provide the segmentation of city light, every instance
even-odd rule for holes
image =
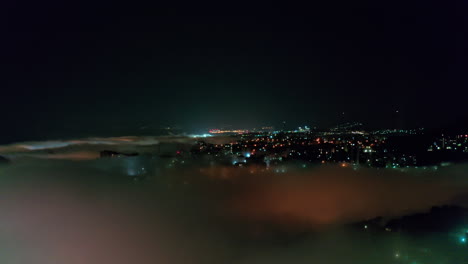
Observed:
[[[249,133],[249,131],[247,130],[238,129],[234,130],[224,130],[216,129],[212,129],[208,131],[210,132],[208,133],[213,134],[240,134]]]
[[[211,137],[214,135],[208,134],[193,134],[189,136],[192,138],[202,138]]]

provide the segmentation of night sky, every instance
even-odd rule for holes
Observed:
[[[377,3],[335,2],[328,4],[312,4],[308,6],[258,5],[229,2],[215,6],[189,6],[180,3],[179,7],[102,3],[76,5],[67,2],[5,3],[0,12],[1,121],[0,142],[96,135],[139,134],[143,128],[176,125],[189,130],[201,130],[208,127],[219,127],[229,124],[243,129],[264,125],[278,125],[285,119],[290,126],[309,125],[323,127],[346,121],[360,121],[373,128],[394,126],[396,121],[406,127],[444,127],[468,121],[467,99],[468,23],[468,4],[461,0],[449,1],[414,1]]]

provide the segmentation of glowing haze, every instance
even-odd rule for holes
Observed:
[[[224,263],[228,260],[237,259],[239,263],[283,263],[286,258],[291,263],[306,263],[326,260],[324,252],[342,252],[355,261],[375,261],[374,255],[368,253],[373,246],[364,241],[360,247],[343,244],[361,236],[341,228],[346,224],[381,216],[389,218],[411,213],[426,211],[434,205],[465,203],[459,198],[468,193],[468,186],[463,178],[467,165],[458,165],[437,170],[388,170],[343,168],[339,166],[320,166],[304,169],[288,166],[280,173],[260,167],[238,168],[187,162],[186,166],[168,168],[164,160],[156,159],[147,164],[152,167],[145,180],[136,181],[112,162],[122,162],[126,159],[100,159],[95,155],[104,145],[86,144],[75,146],[37,142],[4,147],[2,151],[14,157],[12,164],[0,167],[2,201],[0,205],[3,245],[7,249],[1,258],[6,263],[59,263],[82,264],[122,263]],[[281,251],[275,250],[276,246],[266,243],[263,239],[285,230],[290,233],[321,231],[312,241],[294,240],[293,246]],[[120,139],[99,139],[104,142],[113,142],[104,146],[112,150],[130,147],[134,150],[149,151],[148,147],[160,144],[159,139],[147,140],[145,145],[140,138],[129,141]],[[45,152],[42,148],[23,149],[25,145],[53,147],[54,153]],[[391,243],[382,242],[376,252],[392,250]],[[343,263],[344,259],[337,256],[330,263]],[[176,145],[189,139],[177,139]],[[382,257],[381,263],[392,260]],[[349,250],[356,250],[354,258]],[[331,243],[331,239],[342,243]],[[76,158],[83,155],[88,158]]]

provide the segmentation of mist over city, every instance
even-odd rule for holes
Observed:
[[[434,2],[420,1],[381,2],[353,1],[293,3],[223,2],[206,6],[198,2],[174,4],[159,2],[144,3],[40,1],[7,2],[0,9],[0,92],[0,262],[11,264],[128,264],[132,263],[203,264],[284,264],[320,263],[328,264],[377,263],[400,264],[441,264],[468,263],[468,113],[466,109],[468,57],[467,19],[468,5],[465,1]]]
[[[354,262],[373,263],[377,261],[388,263],[415,261],[431,263],[464,259],[467,226],[468,184],[465,179],[468,165],[465,161],[450,162],[443,160],[429,163],[405,164],[391,152],[365,147],[365,140],[355,148],[362,156],[357,157],[354,150],[344,151],[344,156],[335,155],[342,145],[352,145],[353,141],[322,143],[333,137],[347,138],[346,132],[277,131],[240,134],[225,132],[221,135],[212,132],[203,135],[181,136],[92,138],[14,143],[0,148],[1,155],[5,160],[1,166],[3,200],[0,204],[4,229],[4,246],[11,249],[3,258],[10,263],[118,263],[163,261],[169,263],[220,263],[228,259],[240,263],[288,262],[305,263],[312,261],[332,263]],[[314,149],[330,148],[336,149],[317,159]],[[393,157],[382,166],[375,162],[381,154]],[[371,138],[365,135],[351,133],[351,137],[359,139]],[[306,158],[290,155],[301,151]],[[328,134],[315,139],[315,134]],[[409,135],[392,136],[401,138]]]

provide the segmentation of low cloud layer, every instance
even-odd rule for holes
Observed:
[[[468,192],[468,184],[461,180],[468,168],[466,164],[436,171],[424,171],[415,169],[404,172],[393,170],[361,169],[357,170],[335,166],[323,167],[307,170],[292,170],[286,174],[277,174],[265,175],[261,178],[249,179],[246,189],[233,197],[233,204],[235,211],[244,216],[253,220],[264,221],[273,221],[279,223],[292,223],[319,228],[324,226],[341,224],[373,218],[380,216],[387,218],[427,210],[432,206],[450,204]],[[464,203],[461,199],[458,203]]]
[[[6,251],[0,258],[6,263],[65,263],[69,264],[144,263],[325,263],[376,263],[393,263],[395,252],[410,252],[405,236],[390,233],[378,241],[370,241],[368,235],[344,228],[345,224],[381,216],[391,218],[410,213],[427,211],[431,206],[455,203],[464,205],[468,187],[465,178],[467,164],[435,169],[382,170],[345,168],[332,166],[320,166],[308,168],[285,167],[284,174],[258,167],[242,168],[218,166],[202,166],[194,162],[184,166],[167,168],[161,159],[149,160],[147,166],[152,167],[145,179],[131,178],[117,163],[124,163],[125,159],[59,159],[54,156],[69,155],[77,149],[62,148],[54,153],[39,153],[42,157],[18,156],[10,165],[0,166],[0,231],[2,235],[1,245]],[[442,259],[446,249],[439,246],[439,251],[432,254],[433,263]],[[79,147],[79,153],[96,153],[95,147]],[[437,248],[440,243],[435,238],[427,243]],[[306,237],[296,236],[305,232]]]

